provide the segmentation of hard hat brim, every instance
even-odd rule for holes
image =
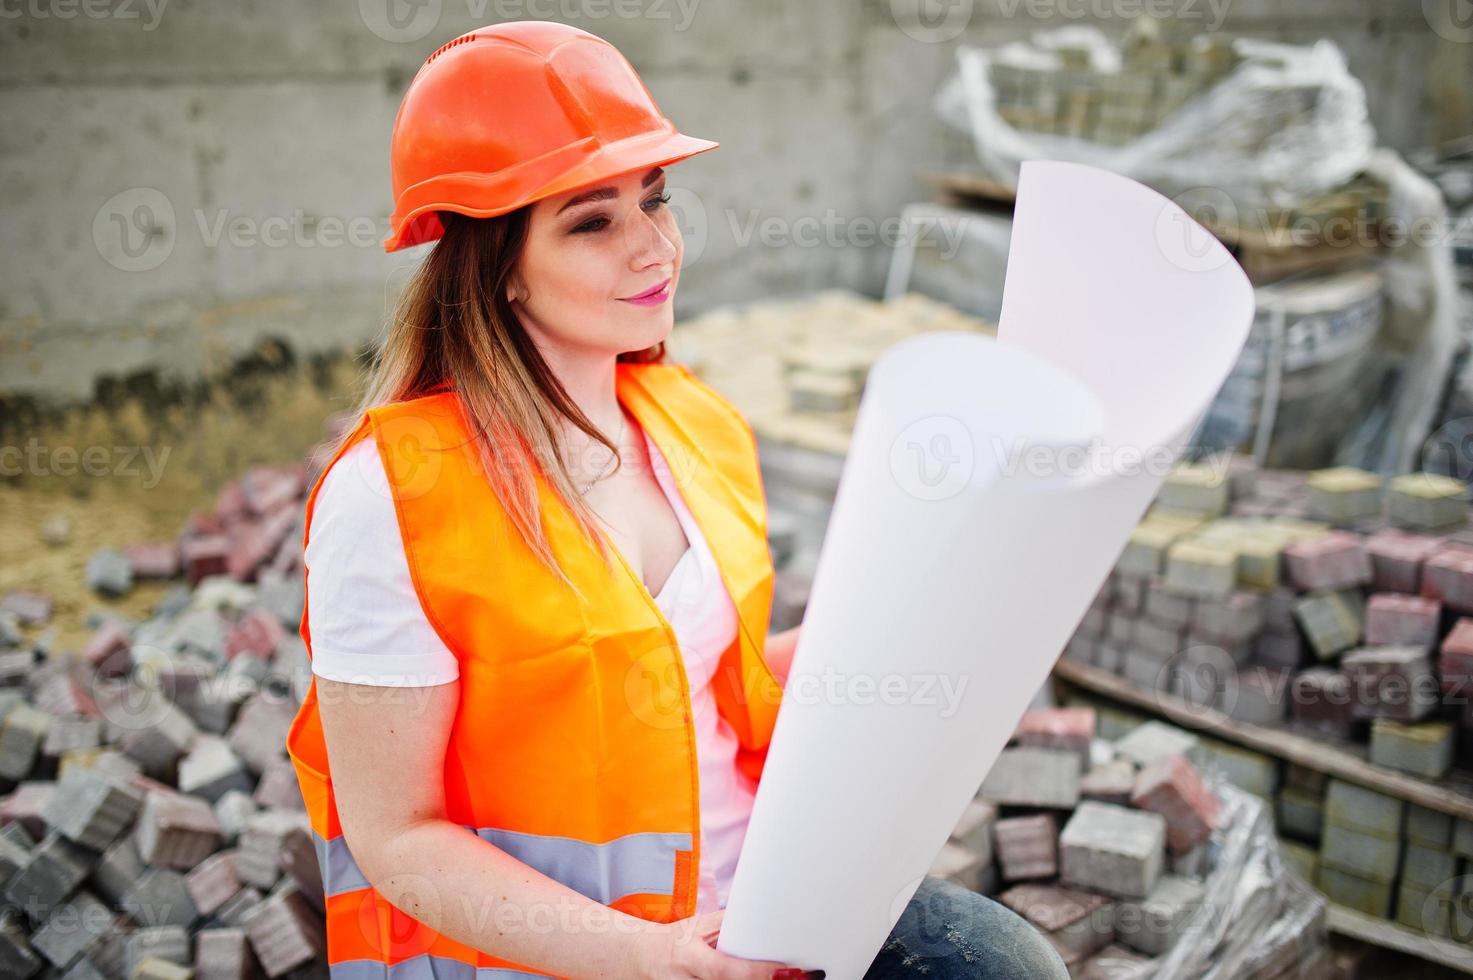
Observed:
[[[583,143],[516,167],[513,173],[452,173],[438,176],[406,189],[391,220],[392,234],[382,242],[386,253],[436,240],[444,233],[438,211],[450,211],[473,217],[493,217],[544,199],[632,171],[673,163],[720,146],[719,142],[681,134],[671,126],[669,130],[641,134],[591,149]]]

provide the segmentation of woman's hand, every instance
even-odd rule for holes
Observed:
[[[725,913],[723,908],[672,923],[654,924],[639,933],[631,945],[627,976],[649,980],[792,980],[807,977],[822,978],[822,971],[809,972],[775,961],[753,960],[730,956],[713,948]]]
[[[767,638],[764,654],[765,659],[782,686],[785,688],[801,629],[801,623],[782,632],[770,634]]]

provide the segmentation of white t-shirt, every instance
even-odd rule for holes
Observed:
[[[317,495],[305,555],[313,673],[330,680],[383,686],[426,686],[447,683],[459,677],[458,662],[426,618],[411,579],[387,479],[374,441],[366,438],[348,449],[326,475]],[[691,542],[654,600],[676,633],[689,680],[698,757],[701,807],[701,855],[697,913],[724,908],[751,813],[756,784],[734,764],[738,741],[729,723],[719,716],[710,683],[721,655],[738,633],[736,611],[707,542],[678,489],[665,459],[646,433],[645,439],[653,472]]]

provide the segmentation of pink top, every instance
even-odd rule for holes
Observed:
[[[386,476],[373,440],[363,440],[348,449],[327,475],[318,492],[305,558],[313,642],[312,672],[321,677],[357,684],[429,685],[458,679],[458,662],[426,619],[411,581]],[[738,633],[736,611],[710,550],[657,446],[644,434],[653,471],[691,543],[654,599],[676,634],[690,684],[700,780],[701,826],[698,913],[724,908],[752,808],[756,784],[735,766],[737,739],[729,723],[718,715],[710,682],[721,655]]]
[[[691,688],[699,770],[701,809],[701,865],[697,912],[724,908],[752,809],[756,784],[734,764],[739,741],[729,723],[718,714],[710,682],[722,653],[738,635],[736,607],[722,581],[707,542],[687,506],[662,455],[646,434],[652,469],[678,517],[691,546],[677,564],[655,601],[677,633]]]

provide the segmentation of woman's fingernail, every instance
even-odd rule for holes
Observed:
[[[773,972],[771,980],[803,980],[806,974],[801,968],[783,968]]]

